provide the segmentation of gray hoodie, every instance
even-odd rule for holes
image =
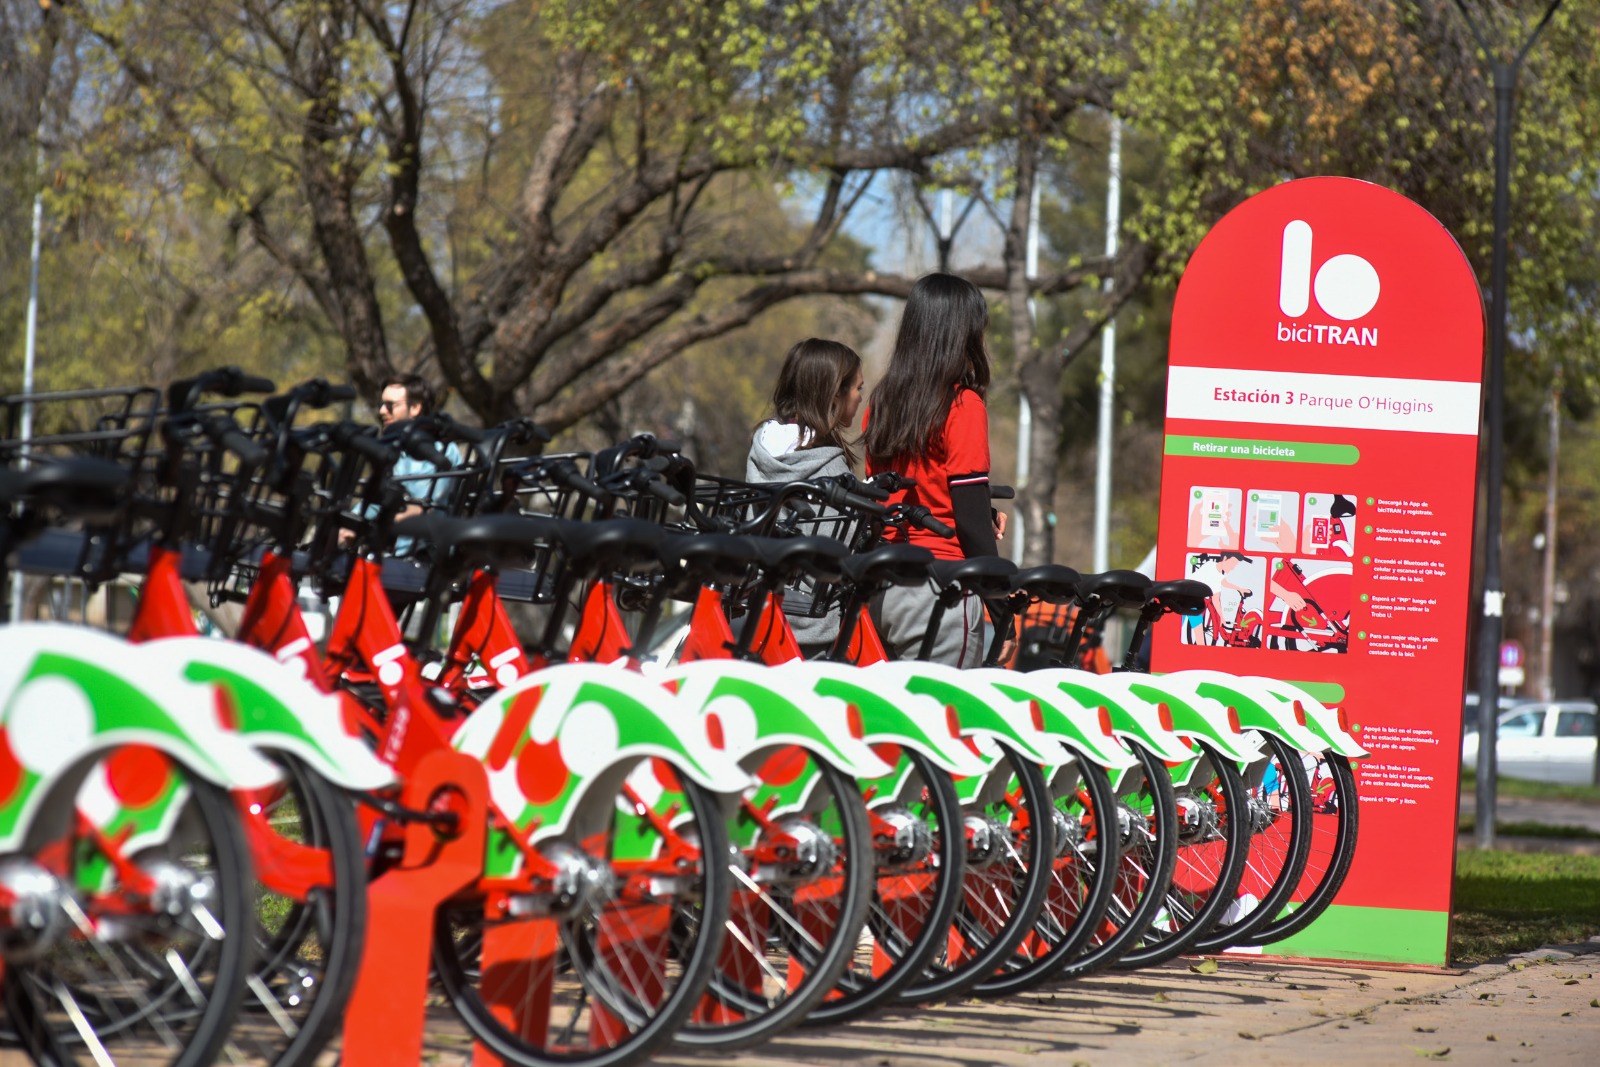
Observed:
[[[762,441],[762,430],[772,423],[764,423],[755,433],[747,460],[745,480],[752,483],[771,482],[789,482],[851,473],[842,449],[830,446],[791,450],[779,455],[771,453]],[[838,634],[839,614],[835,607],[821,617],[790,613],[795,610],[806,610],[809,600],[809,585],[803,585],[789,595],[786,614],[797,639],[803,644],[817,644],[829,642]]]

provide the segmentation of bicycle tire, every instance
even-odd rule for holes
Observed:
[[[367,921],[365,854],[352,802],[298,759],[284,752],[262,752],[283,770],[286,788],[275,796],[266,811],[275,833],[327,854],[330,883],[314,887],[303,903],[258,885],[256,958],[232,1041],[243,1053],[258,1056],[276,1067],[297,1067],[314,1059],[338,1029],[361,965]],[[250,1024],[264,1014],[263,1036],[253,1040]]]
[[[854,780],[807,750],[790,745],[761,759],[753,775],[764,784],[741,801],[729,828],[736,847],[743,847],[744,857],[728,865],[734,884],[719,963],[698,1006],[674,1037],[676,1044],[700,1048],[739,1049],[764,1041],[800,1023],[837,982],[855,948],[873,890],[874,858],[866,809]],[[804,787],[803,814],[790,814],[768,835],[759,830],[773,821],[761,809],[785,788]],[[764,861],[774,839],[781,840],[792,836],[795,850],[811,849],[819,858]],[[740,846],[755,831],[754,847]]]
[[[1326,910],[1344,883],[1356,848],[1359,818],[1355,776],[1348,758],[1331,752],[1325,757],[1334,785],[1330,802],[1318,802],[1313,805],[1310,856],[1298,886],[1286,906],[1290,910],[1278,914],[1237,944],[1242,946],[1261,947],[1288,937],[1306,928]]]
[[[1098,930],[1089,937],[1080,953],[1061,964],[1056,977],[1079,978],[1110,966],[1137,942],[1162,905],[1175,870],[1177,855],[1177,819],[1175,791],[1163,760],[1136,743],[1130,747],[1139,764],[1139,780],[1134,789],[1117,797],[1120,851],[1110,902]]]
[[[1110,903],[1120,851],[1117,836],[1114,794],[1105,769],[1077,760],[1051,779],[1049,785],[1061,787],[1054,791],[1057,829],[1046,899],[1032,931],[994,973],[972,989],[979,995],[1003,995],[1021,992],[1051,978],[1072,959],[1099,925]],[[1062,782],[1063,772],[1071,778]]]
[[[102,916],[92,898],[114,896],[114,881],[90,891],[78,877],[85,855],[96,850],[92,838],[77,839],[77,829],[68,830],[65,854],[74,858],[69,914],[76,936],[64,937],[26,961],[7,961],[4,980],[6,1040],[22,1047],[34,1063],[51,1067],[132,1060],[143,1066],[200,1067],[213,1061],[226,1043],[246,989],[253,938],[247,935],[254,917],[253,876],[244,834],[227,791],[166,759],[167,783],[182,806],[160,843],[123,857],[149,873],[158,870],[190,896],[188,910],[157,914],[122,913],[115,923]],[[62,794],[77,796],[77,786],[116,756],[98,758],[82,772],[63,779]],[[121,752],[139,750],[146,761],[155,750],[129,745]]]
[[[876,856],[874,884],[866,921],[858,937],[857,946],[833,990],[813,1008],[805,1025],[827,1025],[857,1018],[893,998],[903,986],[917,978],[945,938],[960,897],[964,850],[960,803],[948,774],[919,752],[897,746],[873,746],[896,772],[885,779],[859,785],[875,792],[878,804],[868,803]],[[899,793],[884,796],[880,786],[890,780],[899,783]]]
[[[673,827],[680,840],[694,843],[696,859],[669,879],[654,873],[629,875],[629,862],[615,855],[615,846],[649,819],[636,813],[637,795],[608,796],[591,806],[589,826],[539,850],[546,855],[584,856],[603,872],[593,902],[570,915],[498,920],[503,932],[544,944],[546,952],[517,954],[486,971],[471,956],[482,946],[485,925],[483,901],[462,900],[437,911],[433,957],[435,972],[448,999],[472,1036],[505,1063],[531,1067],[566,1064],[618,1067],[645,1058],[670,1039],[704,993],[718,957],[729,900],[728,844],[720,799],[685,776],[662,774],[671,769],[655,759],[657,777],[673,777]],[[534,1015],[503,1020],[495,1005],[533,1006]],[[656,816],[672,811],[667,801],[653,802]]]
[[[1265,734],[1268,749],[1267,759],[1253,766],[1247,778],[1252,829],[1245,873],[1236,902],[1252,901],[1232,920],[1226,914],[1192,947],[1199,952],[1219,952],[1239,943],[1279,913],[1301,880],[1309,856],[1312,820],[1310,787],[1300,772],[1300,753],[1278,737]],[[1265,793],[1267,767],[1274,768],[1281,789],[1277,803]]]
[[[1181,809],[1198,815],[1198,827],[1180,831],[1174,875],[1164,897],[1168,922],[1152,921],[1139,944],[1121,956],[1115,965],[1123,969],[1160,963],[1175,958],[1211,929],[1216,919],[1232,904],[1247,859],[1249,836],[1247,792],[1239,770],[1205,742],[1200,742],[1203,758],[1186,785],[1174,790]]]
[[[985,793],[963,809],[968,850],[962,880],[963,889],[943,952],[936,952],[922,974],[902,988],[897,999],[908,1004],[956,997],[992,975],[1033,929],[1050,883],[1050,854],[1053,841],[1053,802],[1040,769],[1002,741],[995,769],[983,776]]]

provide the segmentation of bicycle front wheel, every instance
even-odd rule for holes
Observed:
[[[704,996],[674,1040],[689,1047],[741,1048],[766,1040],[799,1023],[836,983],[855,950],[873,889],[874,859],[866,809],[853,780],[803,747],[787,746],[758,759],[753,776],[759,784],[741,797],[728,824],[735,853],[729,866],[733,889],[719,963]]]
[[[1213,923],[1233,901],[1243,871],[1248,848],[1247,795],[1239,770],[1204,742],[1199,743],[1203,755],[1185,784],[1174,788],[1179,817],[1179,838],[1174,873],[1161,909],[1146,930],[1140,944],[1119,958],[1118,967],[1135,967],[1172,960],[1211,929]]]
[[[1252,946],[1263,946],[1288,937],[1306,928],[1327,909],[1343,884],[1355,852],[1358,829],[1356,782],[1349,760],[1337,753],[1315,758],[1325,761],[1325,777],[1312,792],[1312,827],[1309,858],[1302,875],[1284,910],[1237,944]],[[1314,769],[1304,772],[1309,779],[1317,774]]]
[[[875,856],[874,884],[865,925],[858,931],[854,949],[834,989],[811,1011],[806,1023],[821,1025],[853,1019],[890,1000],[900,989],[920,976],[932,956],[944,945],[961,894],[964,849],[960,803],[949,775],[920,752],[883,743],[873,748],[895,770],[885,778],[861,784],[865,792]]]
[[[1049,886],[1051,869],[1048,856],[1054,842],[1053,805],[1041,771],[1005,743],[999,743],[997,765],[987,774],[963,781],[974,786],[962,809],[967,850],[962,897],[942,952],[936,952],[924,975],[901,991],[901,1001],[920,1002],[956,996],[992,975],[1001,966],[1033,928]]]
[[[237,1015],[249,972],[254,914],[251,867],[238,817],[228,793],[152,748],[130,744],[99,760],[60,793],[69,806],[76,795],[77,815],[68,831],[37,851],[41,864],[55,872],[64,888],[54,920],[62,925],[52,940],[4,966],[4,1042],[20,1045],[35,1063],[197,1067],[215,1060]]]
[[[528,891],[505,896],[489,893],[440,908],[435,925],[434,966],[444,991],[473,1037],[504,1062],[529,1067],[577,1063],[609,1067],[638,1061],[670,1039],[705,991],[717,961],[729,905],[729,855],[723,810],[717,797],[658,760],[643,760],[631,768],[621,794],[592,798],[568,835],[538,847],[542,865],[550,872],[533,879]]]
[[[1081,758],[1056,770],[1049,782],[1054,792],[1052,852],[1045,900],[1032,932],[1021,942],[996,973],[973,988],[982,995],[1003,995],[1023,991],[1053,976],[1075,956],[1094,933],[1109,908],[1120,855],[1117,831],[1117,801],[1104,768],[1084,763]]]
[[[1281,912],[1302,877],[1309,855],[1312,820],[1310,787],[1301,772],[1301,754],[1275,735],[1266,735],[1268,758],[1249,766],[1247,778],[1248,808],[1251,834],[1244,875],[1233,902],[1208,933],[1194,943],[1195,951],[1220,952],[1240,942]]]
[[[1057,976],[1078,978],[1110,966],[1138,942],[1165,902],[1176,866],[1178,839],[1176,798],[1170,775],[1163,761],[1139,744],[1130,747],[1140,766],[1125,771],[1116,787],[1116,812],[1120,850],[1109,904],[1097,930],[1086,941],[1082,951],[1059,967]]]

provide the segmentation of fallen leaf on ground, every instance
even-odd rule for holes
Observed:
[[[1194,964],[1190,965],[1189,970],[1194,973],[1201,974],[1211,974],[1215,973],[1220,969],[1217,961],[1210,959],[1204,959]]]
[[[1437,1027],[1431,1027],[1417,1026],[1413,1028],[1415,1032],[1428,1033],[1436,1032]]]
[[[1257,1040],[1257,1036],[1247,1031],[1241,1031],[1237,1031],[1237,1035],[1241,1038],[1248,1040]]]

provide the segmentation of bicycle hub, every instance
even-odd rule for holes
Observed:
[[[555,868],[547,890],[512,897],[508,911],[515,917],[551,917],[563,919],[594,912],[615,893],[615,879],[609,867],[569,844],[559,841],[540,846],[541,857]]]
[[[21,959],[46,949],[68,925],[67,914],[63,906],[67,891],[54,874],[27,859],[12,857],[0,862],[0,898],[10,902],[0,914],[0,958]]]
[[[1200,841],[1213,839],[1217,835],[1220,819],[1214,804],[1208,799],[1185,793],[1177,796],[1180,839],[1186,841]]]
[[[908,808],[901,805],[888,805],[874,812],[888,828],[889,832],[881,832],[874,835],[877,864],[880,869],[921,865],[935,850],[932,829]]]
[[[967,839],[967,865],[969,869],[988,867],[1004,860],[1008,856],[1010,839],[1009,831],[1004,825],[985,817],[969,815],[964,820]]]
[[[782,818],[775,826],[777,840],[768,843],[788,851],[788,855],[778,863],[764,864],[756,876],[758,880],[767,883],[808,881],[832,870],[839,857],[839,851],[833,839],[808,819],[798,816]]]
[[[1080,822],[1070,817],[1058,808],[1051,808],[1053,828],[1054,853],[1057,858],[1062,858],[1075,851],[1085,841],[1085,832]]]

